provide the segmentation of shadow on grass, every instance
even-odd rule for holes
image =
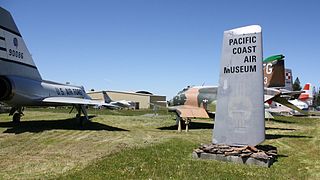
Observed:
[[[280,123],[291,124],[295,122],[292,122],[284,120],[274,119],[269,120],[272,121]]]
[[[278,153],[277,158],[285,158],[290,157],[288,155],[280,154],[279,155]]]
[[[307,136],[293,135],[288,135],[274,134],[266,134],[265,137],[267,139],[273,139],[288,138],[312,138],[311,136]]]
[[[277,155],[273,163],[279,162],[280,161],[278,160],[283,158],[284,159],[288,157],[289,157],[289,156],[282,154],[277,154]]]
[[[90,121],[84,125],[80,126],[79,121],[74,118],[68,118],[70,119],[52,120],[46,120],[26,121],[22,121],[18,124],[14,124],[13,122],[0,122],[0,127],[9,128],[3,132],[6,133],[11,133],[18,134],[26,132],[37,133],[42,132],[48,130],[53,130],[57,129],[64,130],[82,130],[103,131],[101,130],[110,131],[129,131],[127,130],[110,126],[96,122],[92,122]],[[89,120],[90,119],[96,116],[89,116]]]
[[[270,127],[266,127],[266,130],[285,130],[292,131],[297,129],[287,128],[280,128]]]
[[[189,127],[189,129],[213,129],[214,125],[215,124],[208,123],[192,122],[190,122]],[[162,127],[156,129],[165,130],[176,130],[178,129],[178,125],[171,125],[173,126]],[[182,130],[185,129],[185,125],[186,124],[182,123]]]

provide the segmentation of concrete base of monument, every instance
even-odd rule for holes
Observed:
[[[214,160],[229,162],[241,164],[254,165],[265,167],[269,167],[276,161],[277,157],[277,148],[269,145],[259,145],[254,147],[252,146],[241,146],[243,147],[224,145],[210,144],[208,145],[201,145],[199,148],[195,149],[192,155],[195,158],[203,159]]]

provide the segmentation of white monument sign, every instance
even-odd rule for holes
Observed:
[[[224,144],[240,146],[245,145],[257,145],[265,140],[264,102],[263,70],[262,47],[262,38],[261,27],[257,25],[253,25],[230,30],[224,32],[221,64],[219,85],[217,98],[217,102],[213,141],[213,143],[220,144]]]

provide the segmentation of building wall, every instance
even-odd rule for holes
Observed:
[[[150,97],[150,102],[151,104],[155,104],[159,106],[166,107],[167,105],[166,100],[166,96],[152,95]]]
[[[103,95],[101,91],[97,92],[89,92],[87,93],[93,100],[104,101],[104,99]]]

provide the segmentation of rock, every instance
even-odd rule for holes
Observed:
[[[194,152],[198,154],[204,152],[203,150],[199,149],[195,149]]]
[[[231,149],[224,148],[226,149],[219,149],[220,151],[224,153],[227,152],[232,152],[234,150],[230,148]]]
[[[232,149],[235,151],[240,151],[241,152],[247,148],[245,147],[233,147]]]
[[[251,150],[253,152],[258,152],[259,150],[253,146],[248,146],[247,149]]]
[[[223,154],[225,153],[220,150],[216,150],[216,152],[214,153],[219,154]]]
[[[200,158],[201,153],[199,153],[193,152],[192,155],[193,158]]]
[[[242,151],[233,151],[231,152],[225,152],[225,155],[228,156],[236,156],[234,155],[238,156],[241,152]]]
[[[213,153],[217,153],[218,149],[212,149],[208,152]]]
[[[242,158],[249,157],[253,154],[251,152],[249,153],[244,153],[240,154],[241,159]]]
[[[251,153],[253,152],[249,149],[246,149],[241,152],[243,153]]]
[[[266,160],[270,159],[270,157],[264,152],[256,152],[258,153],[253,153],[251,156],[252,158]]]
[[[229,149],[231,147],[228,145],[220,145],[219,148],[222,149]]]
[[[255,147],[253,146],[243,146],[241,147],[237,146],[233,146],[213,144],[206,145],[202,144],[199,148],[194,150],[192,156],[195,158],[208,159],[212,159],[222,161],[227,161],[235,163],[264,166],[265,167],[270,167],[272,163],[276,160],[277,154],[277,148],[269,145],[259,145]]]

